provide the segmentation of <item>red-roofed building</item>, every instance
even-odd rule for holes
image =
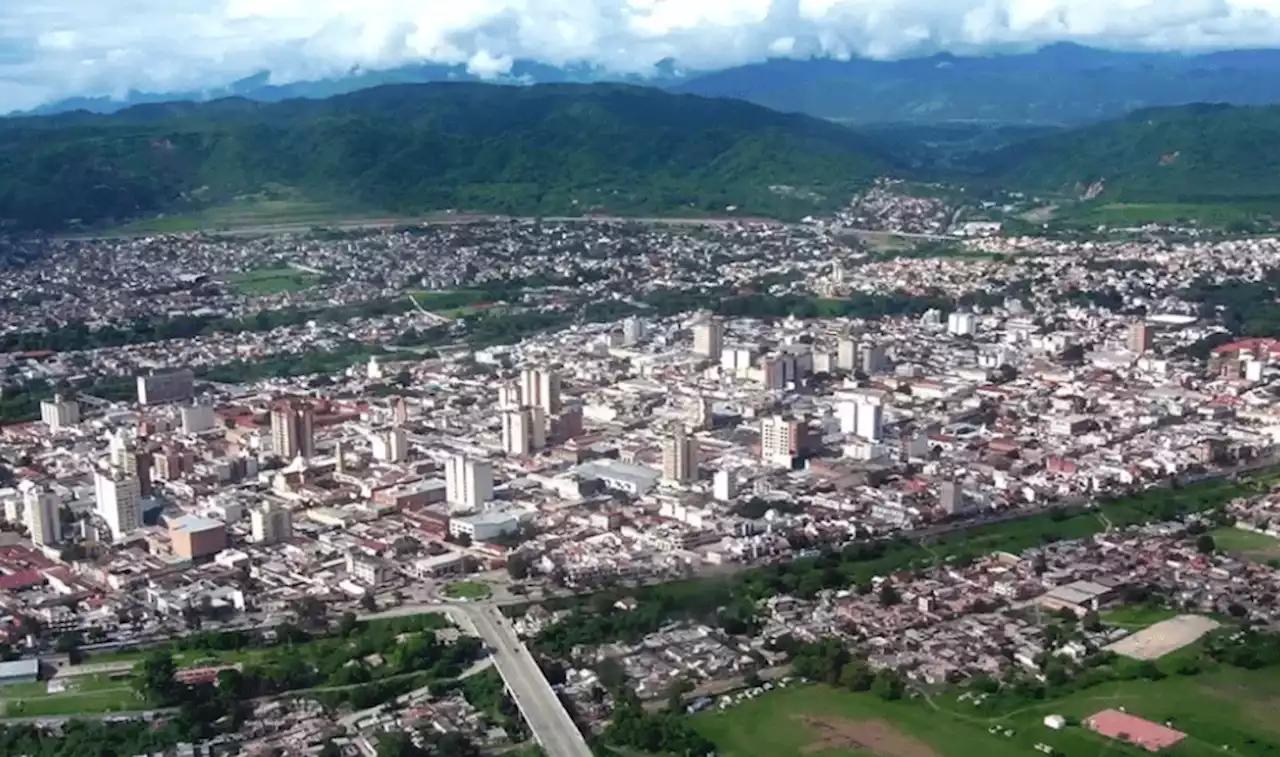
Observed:
[[[1085,725],[1099,734],[1135,745],[1153,753],[1177,744],[1184,738],[1185,734],[1170,728],[1118,710],[1109,709],[1099,712],[1085,720]]]

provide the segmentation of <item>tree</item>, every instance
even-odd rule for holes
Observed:
[[[879,591],[879,598],[881,605],[887,607],[895,605],[901,602],[901,596],[891,581],[886,580],[882,582]]]
[[[361,597],[359,601],[362,609],[369,613],[377,612],[377,604],[376,599],[371,592],[365,592]]]
[[[513,580],[521,581],[527,578],[530,571],[530,560],[529,556],[523,553],[517,552],[508,556],[506,564],[506,568],[509,575]]]
[[[883,669],[877,673],[871,687],[871,691],[877,696],[887,701],[900,699],[904,693],[905,687],[900,675],[892,669]]]
[[[352,635],[359,625],[358,619],[354,612],[345,612],[340,618],[336,630],[339,635],[346,637]]]
[[[179,687],[175,680],[176,666],[169,651],[165,649],[156,649],[145,657],[135,674],[133,684],[137,693],[154,704],[164,706],[172,705],[178,699]]]
[[[76,664],[81,659],[81,637],[78,632],[70,631],[60,635],[55,643],[55,651],[59,653],[68,655],[69,659],[72,664]]]
[[[1211,534],[1205,533],[1197,537],[1196,542],[1196,549],[1202,554],[1213,554],[1216,550],[1216,542],[1214,538]]]
[[[868,691],[876,680],[876,676],[864,660],[852,660],[843,667],[840,677],[840,685],[851,691]]]

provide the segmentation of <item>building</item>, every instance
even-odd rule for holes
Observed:
[[[305,458],[315,457],[314,418],[314,409],[310,404],[296,400],[284,400],[273,405],[270,415],[272,450],[276,456],[290,461],[300,455]]]
[[[491,464],[487,461],[470,459],[462,455],[455,455],[445,462],[446,483],[446,499],[450,506],[450,511],[474,511],[482,509],[483,504],[493,498],[493,473]]]
[[[643,340],[645,336],[645,323],[635,316],[631,316],[624,320],[622,328],[622,342],[624,346],[634,346]]]
[[[486,541],[505,534],[517,533],[521,524],[518,512],[498,509],[492,509],[477,514],[449,519],[450,533],[455,537],[467,537],[474,541]]]
[[[693,352],[711,360],[720,360],[724,347],[724,324],[720,318],[704,314],[693,326]]]
[[[504,411],[502,433],[503,447],[506,454],[515,456],[530,455],[546,446],[546,422],[543,408],[535,406],[527,406],[518,408],[511,408]]]
[[[409,419],[409,413],[407,401],[403,396],[398,396],[392,404],[392,424],[399,426],[407,424]]]
[[[736,496],[737,483],[735,474],[731,471],[727,470],[721,470],[716,472],[713,478],[713,486],[712,490],[714,499],[724,502],[732,501]]]
[[[521,407],[521,389],[518,384],[510,383],[505,383],[498,386],[498,407],[502,410]]]
[[[550,431],[550,438],[557,444],[561,444],[584,434],[584,411],[580,402],[563,406],[561,411],[549,419]]]
[[[973,336],[976,332],[976,316],[970,312],[956,312],[949,315],[947,325],[947,332],[956,336]]]
[[[121,430],[113,435],[109,443],[109,460],[112,467],[121,471],[127,475],[138,480],[140,497],[151,497],[153,493],[152,471],[156,456],[148,449],[138,449],[134,441],[127,438]]]
[[[141,495],[139,480],[117,469],[107,472],[99,471],[95,473],[95,488],[96,512],[106,523],[113,539],[119,539],[142,526]]]
[[[548,416],[559,413],[562,405],[561,394],[561,382],[558,374],[550,370],[532,369],[524,369],[521,376],[521,403],[526,406],[531,406],[541,408],[544,414]]]
[[[1137,320],[1129,325],[1127,339],[1127,346],[1129,351],[1138,354],[1142,354],[1150,350],[1152,346],[1152,335],[1150,326],[1143,320]]]
[[[219,521],[190,515],[185,515],[169,521],[169,533],[171,545],[174,555],[193,560],[213,555],[228,547],[227,530],[225,524]]]
[[[884,371],[888,364],[885,345],[868,345],[863,348],[862,353],[861,367],[862,371],[868,375],[873,375]]]
[[[857,361],[858,344],[851,339],[843,338],[837,342],[837,349],[836,366],[839,370],[851,372],[858,368]]]
[[[665,481],[677,484],[687,484],[696,481],[698,477],[699,447],[696,437],[687,434],[682,425],[677,425],[669,436],[664,440],[662,449],[663,477]]]
[[[871,442],[877,442],[881,440],[883,433],[883,408],[877,398],[866,397],[857,402],[857,414],[856,435]]]
[[[409,445],[407,432],[399,426],[394,426],[372,436],[371,445],[374,458],[380,461],[390,463],[400,463],[408,459]]]
[[[40,664],[38,658],[33,657],[5,662],[0,662],[0,686],[29,683],[34,683],[38,680]]]
[[[378,559],[353,552],[348,552],[346,558],[346,566],[348,574],[355,580],[366,586],[375,587],[381,583],[383,576],[383,565]]]
[[[136,378],[138,403],[145,406],[187,401],[194,397],[194,374],[189,368],[175,371],[160,373],[154,373]]]
[[[32,542],[37,546],[49,546],[57,544],[61,539],[61,501],[56,495],[38,486],[27,483],[19,486],[26,487],[23,495],[25,522]]]
[[[266,502],[251,511],[251,538],[253,542],[265,545],[275,544],[288,539],[292,536],[292,515],[291,511],[272,502]]]
[[[197,434],[211,430],[215,427],[216,419],[213,407],[202,403],[196,403],[191,405],[183,406],[180,410],[181,427],[184,434]]]
[[[41,419],[51,432],[55,432],[67,427],[74,426],[80,422],[80,408],[77,402],[64,399],[62,395],[56,393],[52,400],[45,400],[40,403]]]
[[[809,441],[807,424],[802,421],[778,416],[774,416],[761,420],[761,460],[767,464],[791,468],[794,464],[795,460],[806,452]]]
[[[944,481],[939,486],[939,506],[947,515],[955,515],[963,513],[966,507],[963,490],[955,481]]]

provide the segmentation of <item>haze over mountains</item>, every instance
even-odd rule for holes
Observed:
[[[1280,50],[1242,50],[1194,55],[1154,52],[1117,52],[1058,43],[1031,53],[968,57],[945,55],[889,61],[853,59],[774,60],[712,72],[685,74],[666,63],[651,78],[611,75],[600,69],[584,66],[563,68],[518,60],[499,83],[545,83],[619,80],[662,87],[675,92],[742,99],[774,109],[859,124],[892,122],[943,123],[959,121],[1007,124],[1075,125],[1116,118],[1142,108],[1213,102],[1252,105],[1280,102]],[[431,64],[400,67],[382,71],[360,71],[332,79],[273,85],[266,73],[211,90],[152,94],[132,93],[125,99],[79,98],[51,104],[35,111],[44,114],[80,109],[109,113],[134,104],[180,100],[206,100],[232,96],[273,103],[291,98],[324,98],[383,84],[481,80],[464,65]]]

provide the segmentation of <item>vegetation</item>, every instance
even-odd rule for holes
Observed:
[[[460,580],[449,583],[444,589],[444,594],[449,598],[476,600],[487,598],[490,594],[490,587],[482,581]]]
[[[405,214],[449,208],[521,214],[579,214],[592,211],[689,214],[724,213],[729,205],[750,213],[798,217],[815,209],[803,193],[770,191],[780,184],[815,192],[837,202],[858,183],[884,171],[888,163],[870,141],[843,127],[803,116],[781,114],[739,101],[705,99],[622,85],[561,85],[510,87],[451,83],[384,86],[324,100],[296,100],[266,105],[239,100],[142,106],[111,115],[16,119],[0,124],[0,219],[14,228],[52,229],[101,224],[220,205],[274,186],[294,190],[306,199],[351,208],[374,208]]]
[[[251,296],[304,290],[315,284],[317,278],[315,274],[293,268],[274,268],[270,269],[258,269],[230,276],[228,280],[232,287],[241,294]]]

